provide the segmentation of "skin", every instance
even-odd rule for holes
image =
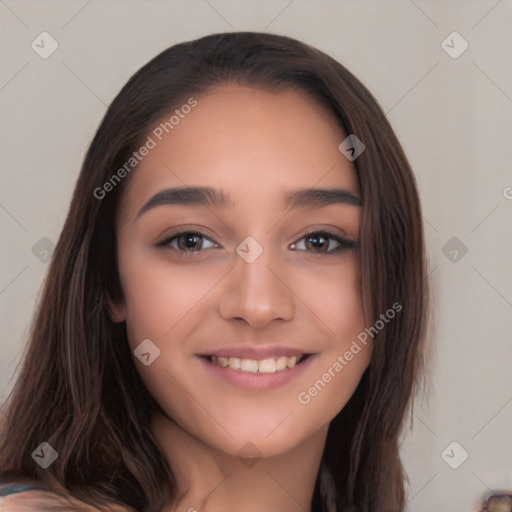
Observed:
[[[289,89],[277,93],[233,84],[223,85],[198,98],[198,105],[141,161],[123,196],[117,223],[119,269],[124,300],[110,306],[114,322],[126,321],[131,351],[148,338],[160,349],[160,356],[146,367],[134,356],[134,362],[145,384],[166,414],[154,414],[152,431],[176,475],[178,494],[166,510],[211,512],[302,511],[309,510],[329,423],[349,400],[371,358],[370,342],[306,405],[299,403],[297,394],[311,387],[350,346],[364,327],[357,255],[354,250],[326,253],[339,245],[334,239],[326,239],[317,249],[306,235],[327,229],[352,241],[358,238],[361,210],[357,205],[336,203],[319,208],[284,209],[282,194],[296,188],[341,188],[358,195],[358,182],[353,165],[337,148],[345,136],[329,111],[304,94]],[[211,374],[197,354],[236,344],[271,347],[275,343],[315,354],[305,372],[271,392],[242,389]],[[163,189],[186,186],[208,186],[225,190],[233,206],[221,208],[164,204],[137,215],[149,199]],[[175,239],[167,248],[155,245],[170,236],[192,230],[201,232],[196,252],[186,254]],[[253,263],[247,263],[234,250],[249,235],[261,245],[263,252]],[[249,468],[236,454],[250,441],[262,458]]]

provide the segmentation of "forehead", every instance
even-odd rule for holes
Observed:
[[[197,103],[193,108],[181,109],[179,105],[154,126],[149,133],[155,143],[154,148],[139,163],[126,193],[134,207],[164,188],[191,186],[210,186],[227,190],[232,204],[264,204],[291,189],[316,187],[323,188],[336,187],[358,194],[358,180],[353,166],[337,148],[345,136],[333,114],[324,106],[305,93],[290,89],[271,91],[240,85],[230,84],[220,86],[202,96],[195,97]],[[174,117],[172,124],[168,122],[177,109],[180,115]],[[160,133],[160,139],[155,134]]]

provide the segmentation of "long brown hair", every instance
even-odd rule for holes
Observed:
[[[99,507],[116,503],[147,512],[158,512],[174,494],[174,480],[169,466],[148,428],[151,414],[158,406],[143,385],[132,361],[124,324],[114,324],[108,317],[108,300],[120,298],[121,292],[116,263],[115,220],[120,198],[131,176],[126,177],[101,200],[93,192],[102,187],[140,145],[154,124],[192,95],[205,94],[211,87],[232,81],[273,90],[291,87],[328,107],[346,134],[355,134],[367,148],[353,163],[359,180],[362,204],[359,252],[363,303],[367,325],[372,325],[396,302],[403,310],[376,334],[371,361],[351,399],[330,425],[323,460],[335,480],[338,509],[346,511],[353,504],[362,512],[397,512],[405,510],[405,475],[399,456],[399,438],[424,370],[428,295],[421,210],[415,180],[409,164],[380,106],[365,86],[337,61],[320,51],[291,38],[264,33],[236,32],[208,36],[173,46],[152,59],[130,78],[108,109],[87,152],[71,201],[70,209],[45,280],[20,373],[3,410],[0,443],[0,479],[5,480],[36,480],[54,492],[68,494]],[[36,465],[29,454],[44,440],[58,452],[58,459],[46,470]],[[318,481],[312,506],[318,504]]]

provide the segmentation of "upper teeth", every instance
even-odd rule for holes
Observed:
[[[250,359],[246,359],[235,357],[212,356],[211,360],[213,363],[223,367],[228,367],[246,372],[259,373],[273,373],[284,370],[288,368],[293,368],[305,355],[295,355],[290,357],[283,356],[276,358],[269,358],[260,360]]]

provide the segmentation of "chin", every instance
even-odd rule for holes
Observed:
[[[300,424],[296,421],[292,422],[283,421],[283,418],[287,415],[283,415],[278,418],[273,418],[272,425],[270,429],[267,421],[261,423],[256,420],[249,425],[227,427],[227,429],[233,436],[232,438],[226,435],[217,446],[220,450],[233,456],[242,457],[249,457],[253,456],[267,458],[281,455],[286,453],[301,445],[314,433],[315,429],[306,430],[304,423]],[[288,419],[293,418],[293,413],[289,415]]]

